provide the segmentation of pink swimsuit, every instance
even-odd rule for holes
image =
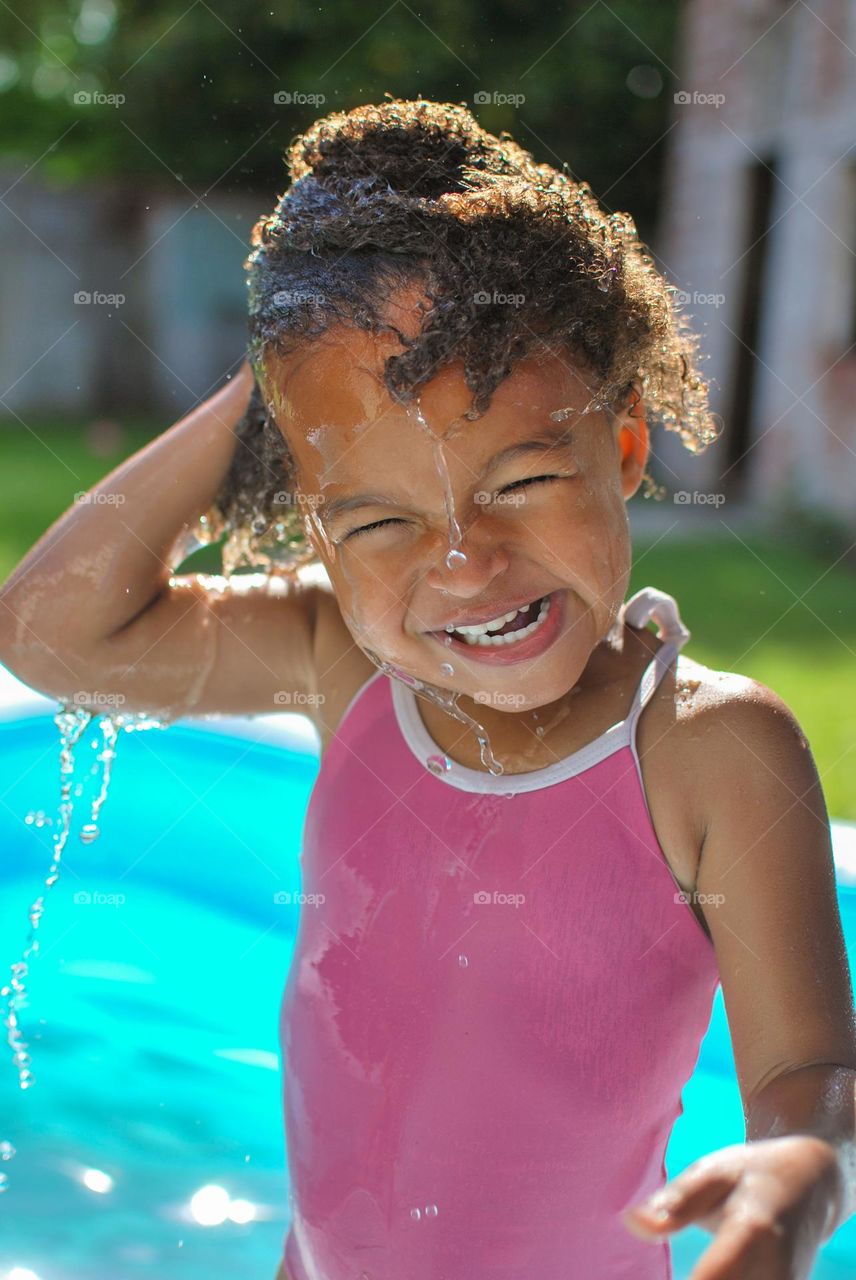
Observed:
[[[285,1263],[292,1280],[669,1280],[672,1261],[668,1242],[645,1242],[629,1233],[618,1215],[664,1183],[666,1146],[708,1022],[719,977],[713,946],[687,903],[661,851],[649,816],[634,739],[639,715],[688,636],[672,597],[648,587],[625,603],[625,620],[640,628],[653,615],[663,642],[644,674],[627,717],[572,755],[539,771],[497,777],[456,764],[438,777],[424,763],[439,750],[428,736],[412,689],[378,671],[358,690],[323,757],[307,811],[302,859],[303,893],[324,898],[303,905],[295,953],[280,1009],[292,1221],[285,1242]]]

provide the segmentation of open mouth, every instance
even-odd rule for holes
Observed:
[[[456,628],[446,628],[445,632],[434,633],[440,638],[449,634],[453,639],[473,647],[486,648],[497,648],[514,645],[521,642],[537,631],[544,623],[553,604],[549,595],[537,599],[518,609],[481,624]]]

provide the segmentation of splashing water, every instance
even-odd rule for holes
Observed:
[[[381,658],[370,650],[361,646],[362,651],[381,670],[391,677],[400,680],[429,701],[441,708],[474,731],[479,747],[481,761],[485,768],[494,776],[502,774],[505,769],[493,754],[485,727],[457,706],[460,693],[442,689],[424,682]]]
[[[54,833],[54,852],[43,891],[29,908],[29,931],[21,958],[12,964],[10,980],[0,991],[4,1007],[3,1018],[7,1040],[22,1091],[32,1087],[36,1080],[30,1069],[31,1059],[18,1022],[18,1009],[25,1000],[30,957],[38,954],[39,942],[36,935],[44,909],[45,893],[58,882],[62,857],[70,832],[75,796],[81,795],[80,785],[73,787],[76,747],[96,715],[84,706],[71,707],[63,702],[53,721],[60,732],[60,776],[59,831]],[[102,737],[102,746],[91,772],[102,774],[101,787],[92,802],[89,818],[79,833],[82,843],[90,843],[99,835],[98,818],[108,792],[119,731],[150,728],[165,728],[165,723],[143,713],[128,715],[98,713],[97,718]],[[51,823],[42,810],[27,815],[25,822],[40,827]],[[15,1153],[15,1148],[7,1141],[0,1141],[0,1158],[7,1162]],[[4,1173],[0,1178],[0,1193],[8,1188],[8,1179]],[[99,744],[93,740],[91,745],[97,750]]]

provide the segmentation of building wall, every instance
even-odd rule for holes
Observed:
[[[258,198],[211,196],[202,201],[157,190],[138,191],[109,182],[66,188],[8,174],[1,177],[6,207],[0,220],[0,261],[2,265],[2,303],[0,315],[0,414],[89,414],[104,411],[163,412],[168,424],[214,389],[245,354],[247,341],[244,261],[253,224],[266,209]]]
[[[723,418],[723,437],[700,458],[691,458],[675,439],[662,442],[663,482],[672,488],[697,486],[771,509],[790,501],[829,512],[856,526],[856,347],[856,181],[856,0],[814,0],[792,4],[761,0],[690,0],[686,7],[678,67],[685,100],[675,102],[658,248],[674,284],[689,297],[685,309],[703,335],[704,372],[714,383],[712,406]],[[749,436],[735,452],[741,405],[735,398],[741,350],[745,352],[746,276],[763,251],[763,283],[757,301],[757,328],[751,343],[752,395],[746,406]],[[752,229],[753,169],[775,163],[768,222],[762,243]]]

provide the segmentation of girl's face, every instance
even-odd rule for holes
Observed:
[[[645,420],[629,408],[619,418],[599,411],[582,414],[594,391],[572,364],[554,355],[519,361],[495,392],[489,410],[475,422],[461,418],[472,402],[460,364],[445,365],[407,407],[391,399],[382,381],[383,360],[401,348],[394,334],[378,336],[342,326],[286,361],[268,358],[264,391],[297,465],[297,495],[310,538],[326,568],[347,625],[359,646],[421,680],[503,710],[517,712],[555,702],[577,683],[593,651],[613,627],[624,599],[630,573],[630,544],[625,502],[638,488],[647,458],[648,440]],[[504,626],[509,641],[471,641],[476,633],[449,633],[446,628],[481,624],[532,604]],[[400,330],[417,332],[419,290],[398,294],[389,311]],[[557,421],[550,415],[571,406],[573,411]],[[512,637],[523,625],[531,628],[521,640]]]

